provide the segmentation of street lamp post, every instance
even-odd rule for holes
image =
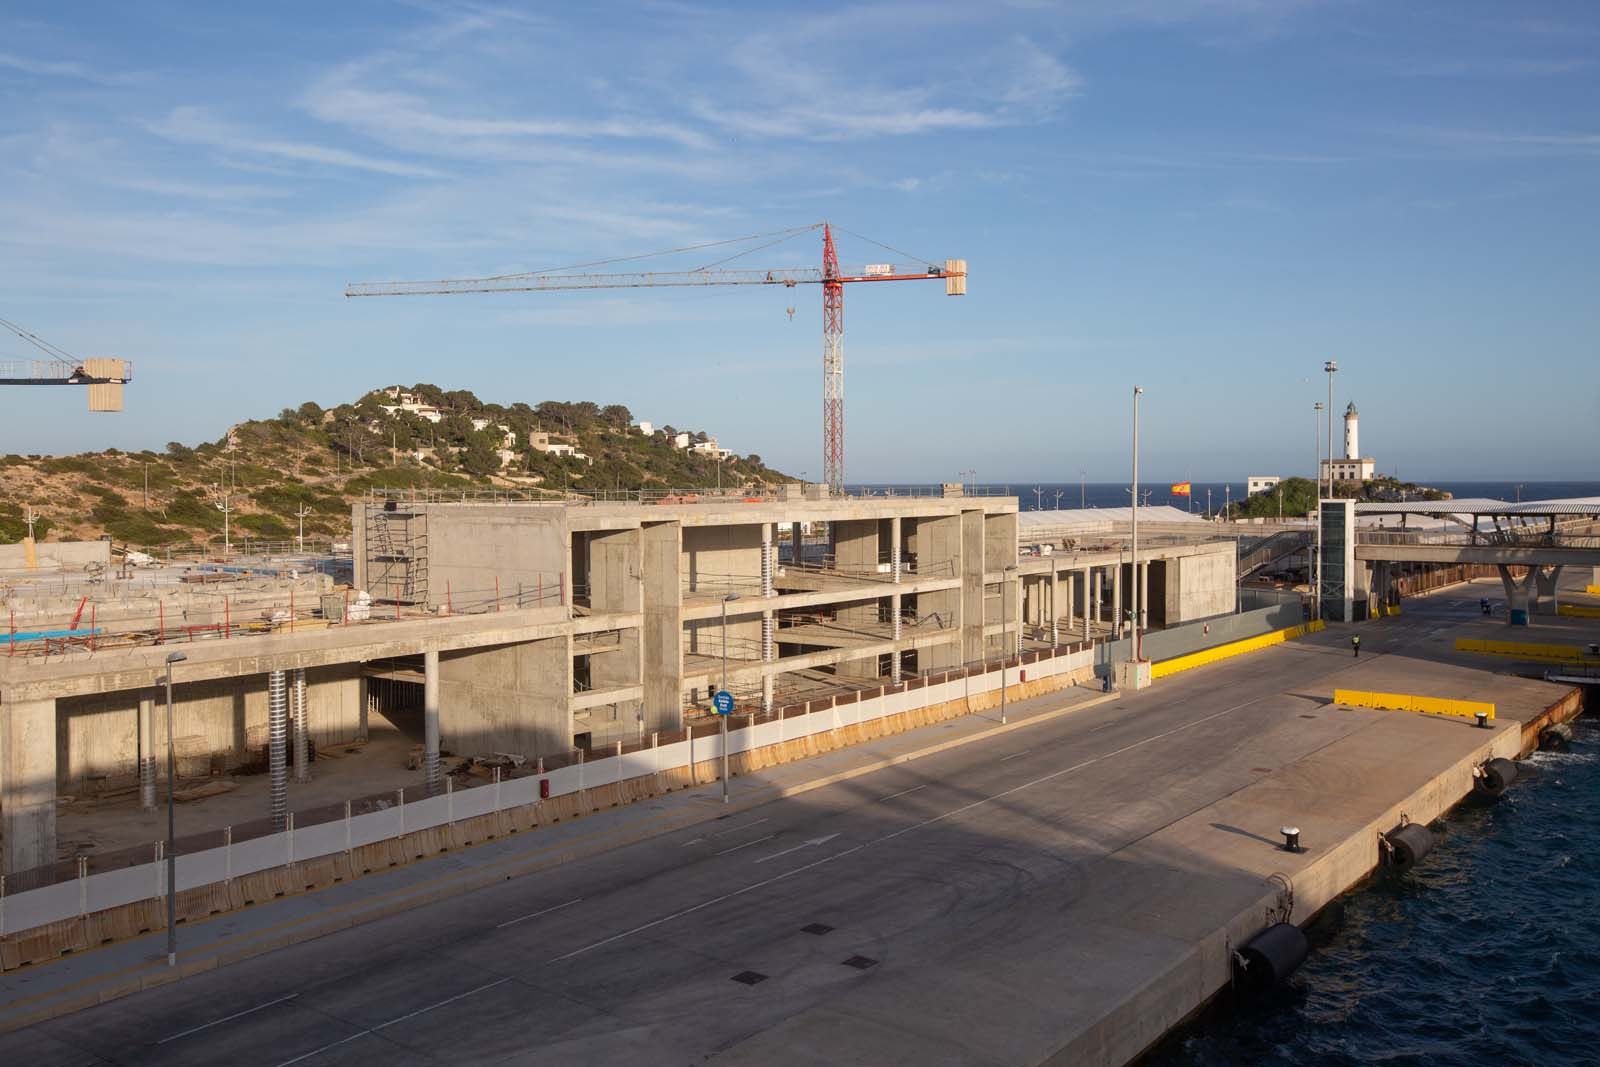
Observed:
[[[1138,609],[1139,604],[1138,531],[1139,487],[1139,399],[1145,390],[1136,385],[1133,389],[1132,458],[1132,505],[1130,559],[1131,580],[1130,585],[1132,602],[1134,606],[1131,649],[1133,662],[1140,662],[1139,616]]]
[[[1011,597],[1008,588],[1011,578],[1018,573],[1018,567],[1014,564],[1003,569],[1001,588],[1002,610],[1002,646],[1001,669],[1001,710],[1000,721],[1003,726],[1007,723],[1007,658],[1014,653],[1015,643],[1009,639],[1009,606]]]
[[[1320,595],[1322,552],[1322,528],[1321,515],[1322,481],[1321,429],[1324,406],[1320,401],[1314,404],[1315,421],[1314,434],[1314,443],[1317,454],[1316,465],[1316,506],[1313,513],[1316,526],[1315,553],[1312,570],[1312,619],[1320,618]]]
[[[722,803],[729,804],[729,767],[727,714],[719,714],[720,723],[722,762]],[[740,598],[738,594],[729,592],[723,599],[721,605],[722,647],[722,691],[727,692],[728,653],[727,604]]]
[[[1334,412],[1333,399],[1334,377],[1338,370],[1338,361],[1330,360],[1325,362],[1324,369],[1327,375],[1328,389],[1328,398],[1326,410],[1327,428],[1327,457],[1329,465],[1329,475],[1328,479],[1329,497],[1333,495],[1333,479],[1332,452],[1334,445]]]
[[[172,672],[174,663],[186,661],[186,654],[175,650],[165,658],[165,688],[168,750],[167,755],[168,788],[167,793],[167,816],[168,828],[166,846],[167,874],[167,961],[169,967],[175,966],[177,953],[176,938],[176,886],[175,807],[174,793],[176,782],[173,713],[173,689]]]

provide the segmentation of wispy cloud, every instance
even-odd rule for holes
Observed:
[[[263,156],[301,163],[352,169],[403,177],[433,178],[443,176],[437,169],[412,163],[366,155],[350,150],[301,141],[283,140],[257,135],[217,119],[202,107],[181,106],[173,109],[165,118],[147,125],[150,131],[171,141],[203,145],[246,155]]]
[[[81,62],[30,58],[0,51],[0,68],[13,70],[41,77],[79,80],[105,85],[127,84],[137,80],[136,75],[95,69]]]
[[[302,99],[307,111],[318,120],[346,126],[383,140],[397,137],[445,139],[459,141],[512,138],[595,139],[625,139],[667,141],[694,148],[707,148],[711,142],[705,135],[676,124],[640,118],[611,116],[591,118],[522,118],[441,114],[414,93],[366,89],[354,84],[347,73],[326,79],[311,88]]]

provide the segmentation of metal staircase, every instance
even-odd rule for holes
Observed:
[[[407,510],[393,500],[379,504],[370,503],[366,506],[365,521],[368,590],[376,602],[403,607],[425,607],[428,602],[428,564],[426,518],[425,510]]]

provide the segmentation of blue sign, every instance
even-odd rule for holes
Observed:
[[[725,690],[720,690],[713,696],[713,704],[717,714],[724,716],[731,714],[735,703],[733,695]]]

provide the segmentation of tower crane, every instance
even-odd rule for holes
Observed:
[[[940,264],[911,257],[912,265],[882,263],[840,268],[831,224],[824,222],[786,230],[619,259],[603,260],[537,272],[459,279],[354,283],[347,286],[346,297],[447,295],[469,293],[538,292],[592,289],[749,285],[795,287],[801,285],[821,285],[823,301],[823,478],[833,491],[842,491],[844,481],[843,292],[845,284],[882,282],[944,280],[946,296],[966,295],[966,260],[948,258]],[[757,269],[724,267],[730,261],[816,230],[822,230],[822,262],[820,267]],[[760,240],[767,242],[693,270],[616,273],[582,273],[584,269]],[[870,239],[861,238],[899,255],[906,255]]]
[[[79,359],[12,322],[0,318],[0,325],[45,354],[46,359],[0,361],[0,386],[31,385],[72,385],[89,387],[88,409],[93,412],[123,410],[122,387],[133,379],[133,362],[114,358]]]

